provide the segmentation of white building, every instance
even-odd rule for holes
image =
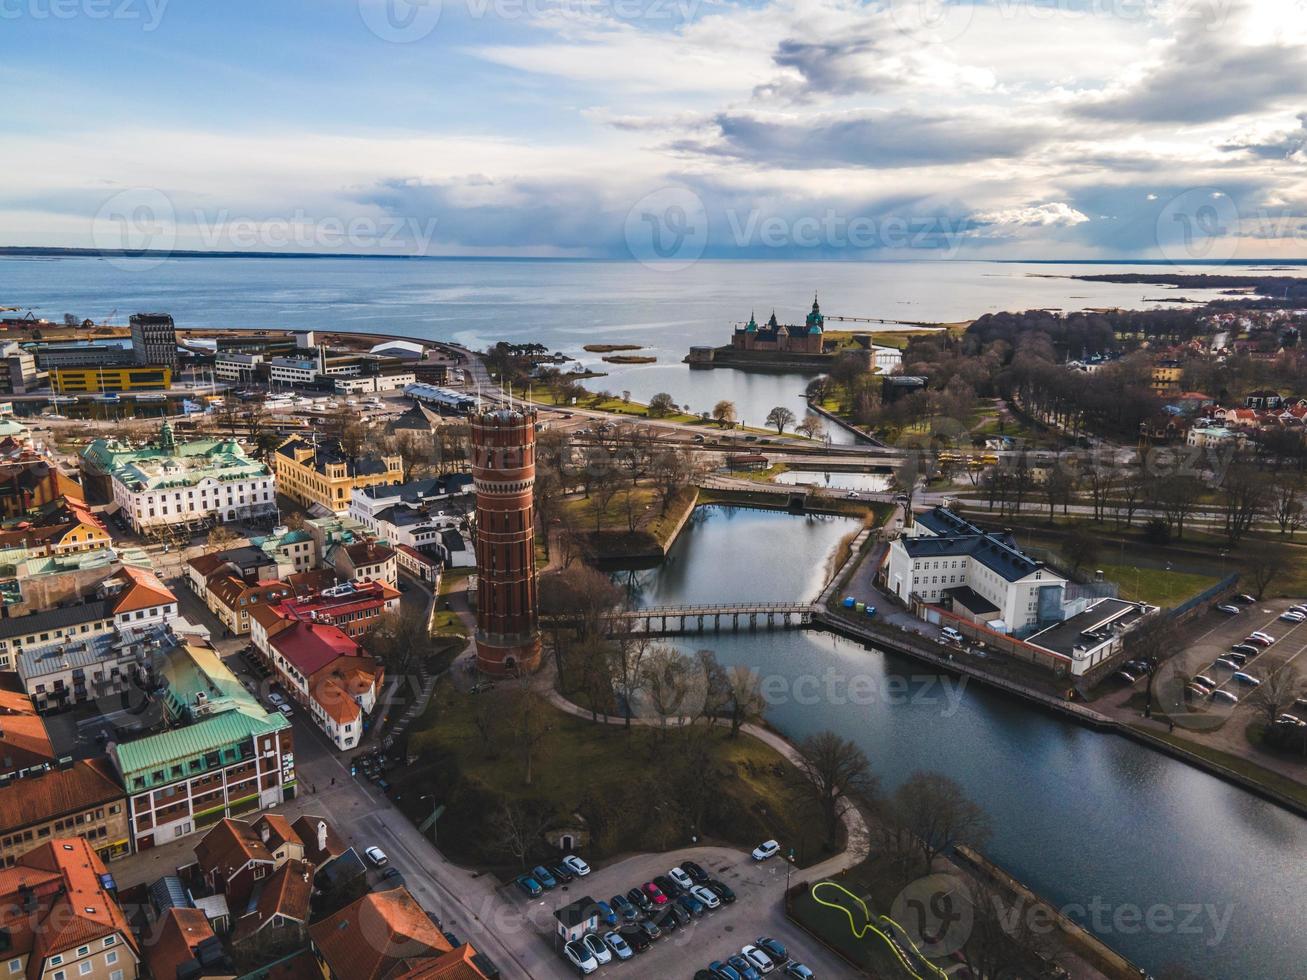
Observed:
[[[1195,426],[1188,431],[1185,442],[1188,446],[1201,448],[1229,444],[1241,446],[1246,442],[1246,433],[1238,432],[1222,426]]]
[[[960,616],[1022,636],[1041,626],[1063,620],[1066,579],[1019,551],[1006,535],[986,533],[942,506],[918,517],[908,532],[890,545],[885,578],[885,588],[906,603],[949,607]]]
[[[342,394],[372,393],[399,390],[416,383],[416,374],[411,370],[402,370],[370,375],[364,375],[352,377],[336,377],[333,383],[336,392]]]
[[[269,379],[272,384],[301,385],[311,384],[321,372],[320,359],[300,357],[276,357],[269,361]]]
[[[900,369],[902,365],[902,351],[896,348],[872,345],[871,349],[872,359],[872,365],[880,374],[890,374]]]
[[[214,374],[217,379],[237,383],[245,383],[254,380],[264,359],[263,355],[234,352],[225,352],[215,355]]]
[[[249,458],[236,442],[228,440],[205,440],[175,445],[171,427],[165,421],[156,444],[146,447],[130,447],[113,440],[96,440],[83,452],[99,469],[110,475],[114,502],[138,533],[167,526],[246,520],[276,513],[275,478],[268,465]]]

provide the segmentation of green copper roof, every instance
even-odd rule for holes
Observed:
[[[241,710],[229,710],[175,730],[116,745],[112,750],[130,792],[134,788],[129,780],[134,776],[164,770],[164,779],[160,781],[146,780],[146,786],[160,785],[175,780],[168,772],[169,766],[244,743],[255,736],[279,731],[289,726],[289,722],[279,714],[270,714],[259,709],[260,718]],[[233,757],[223,757],[222,764],[238,761]],[[186,775],[194,775],[195,771],[187,770]]]

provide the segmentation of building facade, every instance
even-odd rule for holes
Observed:
[[[534,486],[537,413],[532,409],[496,408],[469,415],[473,450],[473,476],[476,495],[476,554],[478,574],[477,667],[488,674],[506,675],[537,669],[542,648],[538,628],[538,603],[534,537]]]
[[[133,359],[137,365],[157,365],[172,369],[177,365],[177,343],[175,325],[171,314],[133,314],[129,321]]]
[[[124,793],[111,764],[103,757],[87,760],[63,759],[58,766],[37,776],[0,783],[0,866],[11,867],[23,855],[55,838],[79,837],[85,840],[103,861],[110,861],[130,853],[130,837]]]
[[[51,389],[57,394],[112,393],[138,391],[163,391],[172,388],[172,369],[164,366],[147,365],[143,366],[111,366],[107,367],[73,366],[51,368],[49,373]]]
[[[334,513],[345,513],[349,509],[352,492],[358,488],[403,482],[403,470],[401,457],[389,455],[365,456],[350,460],[337,441],[319,440],[315,444],[299,437],[291,437],[278,447],[272,458],[279,491],[306,507],[317,504]]]
[[[766,323],[760,327],[752,313],[748,323],[734,330],[731,346],[737,350],[774,352],[779,353],[822,354],[824,337],[824,319],[815,295],[812,308],[802,325],[779,324],[774,310]]]

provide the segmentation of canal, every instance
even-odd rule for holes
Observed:
[[[726,664],[747,664],[763,674],[770,697],[767,719],[794,740],[828,728],[859,743],[889,791],[916,770],[937,770],[956,780],[988,813],[994,828],[985,854],[1153,974],[1178,965],[1199,976],[1226,978],[1304,977],[1307,936],[1301,925],[1307,890],[1307,822],[1222,781],[1118,736],[1096,733],[974,684],[961,688],[914,662],[821,632],[689,637],[680,642],[688,651],[710,646]],[[831,550],[856,525],[848,520],[715,506],[702,508],[662,568],[629,574],[642,604],[810,598],[820,589]]]

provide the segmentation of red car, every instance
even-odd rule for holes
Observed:
[[[668,902],[668,898],[658,886],[652,882],[648,882],[643,885],[643,889],[645,893],[655,906],[660,906],[664,905]]]

